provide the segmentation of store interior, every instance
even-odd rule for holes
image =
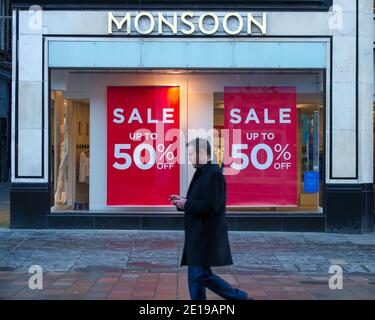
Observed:
[[[52,92],[51,103],[51,135],[52,149],[51,147],[52,165],[51,172],[54,186],[53,201],[54,205],[52,211],[82,210],[88,210],[89,206],[89,170],[90,148],[90,125],[89,121],[90,117],[89,100],[69,100],[65,99],[61,91]]]
[[[229,84],[242,85],[295,85],[297,89],[297,116],[298,188],[298,205],[291,207],[227,207],[228,212],[259,212],[263,213],[286,212],[302,212],[313,213],[322,212],[323,202],[323,137],[324,103],[323,72],[313,71],[290,71],[280,72],[247,70],[239,72],[216,70],[205,71],[201,70],[166,70],[130,71],[93,72],[64,70],[65,83],[61,91],[61,83],[57,86],[52,85],[50,109],[51,156],[50,167],[52,193],[51,198],[51,212],[66,212],[77,211],[90,212],[95,210],[90,201],[98,188],[106,188],[95,175],[105,176],[105,163],[92,155],[95,167],[101,166],[102,170],[91,170],[92,176],[90,180],[90,135],[92,141],[91,152],[100,152],[94,131],[104,132],[106,119],[102,117],[106,108],[104,89],[109,85],[179,85],[181,93],[181,113],[182,121],[188,128],[201,126],[204,122],[206,127],[220,130],[224,125],[224,86]],[[305,189],[305,172],[317,172],[319,176],[319,189],[316,193]],[[219,136],[213,140],[213,155],[218,163],[222,162],[223,143]],[[52,76],[61,81],[61,70]],[[188,168],[187,183],[191,178],[192,168]],[[91,123],[94,119],[101,119],[102,123]],[[100,148],[103,153],[104,141]]]

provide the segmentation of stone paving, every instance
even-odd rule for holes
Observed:
[[[18,230],[0,229],[0,299],[188,299],[186,268],[179,266],[183,243],[183,233],[179,231],[56,230]],[[245,290],[256,299],[375,299],[375,234],[361,235],[348,235],[316,233],[246,232],[230,232],[230,242],[234,262],[233,266],[214,268],[214,271],[234,285]],[[328,287],[329,267],[333,264],[339,264],[343,270],[343,290],[333,290]],[[31,265],[40,265],[43,270],[43,290],[30,290],[27,284],[31,275],[28,270]],[[216,295],[208,291],[208,299],[218,299]]]

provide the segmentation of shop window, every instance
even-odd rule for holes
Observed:
[[[229,188],[228,211],[274,211],[322,212],[323,202],[323,119],[324,115],[323,100],[322,73],[259,73],[253,74],[234,74],[218,75],[214,77],[218,82],[221,77],[221,85],[224,90],[213,92],[214,127],[220,132],[215,138],[214,147],[214,153],[217,161],[221,166],[225,152],[225,140],[221,132],[225,129],[225,118],[229,113],[224,110],[229,107],[230,99],[235,99],[233,106],[238,106],[242,103],[248,103],[246,111],[254,107],[254,112],[250,115],[253,121],[255,117],[261,122],[266,117],[255,113],[269,106],[283,105],[283,96],[272,93],[288,86],[295,91],[296,123],[295,151],[290,143],[293,139],[293,132],[287,132],[288,129],[280,129],[273,122],[277,123],[277,116],[258,130],[257,127],[262,125],[250,120],[246,125],[237,124],[234,128],[240,128],[254,134],[259,134],[258,142],[252,143],[243,139],[240,144],[245,144],[246,150],[240,154],[249,158],[248,164],[243,171],[248,171],[247,179],[228,176],[227,180],[237,182],[238,190],[230,194],[231,186]],[[263,144],[267,144],[266,149],[272,153],[273,161],[267,169],[261,168],[253,163],[259,161],[265,163],[271,156],[262,155],[263,150],[258,153],[258,159],[251,159],[251,150]],[[278,164],[281,171],[289,171],[295,164],[297,176],[294,184],[292,175],[266,173]],[[275,135],[275,139],[280,138],[276,143],[261,138],[261,134],[268,132]],[[226,89],[230,90],[233,85],[237,87],[238,92],[225,99]],[[250,99],[256,99],[258,90],[264,91],[260,97],[266,97],[258,104]],[[243,90],[254,93],[247,96],[248,101],[242,101]],[[287,157],[295,152],[295,163]],[[282,99],[272,104],[271,99]],[[277,181],[284,178],[285,185]],[[267,110],[269,119],[272,111]],[[267,189],[274,194],[267,194]],[[236,121],[240,113],[236,113]],[[262,205],[269,202],[270,206]],[[230,205],[231,200],[230,195],[234,204]],[[288,184],[292,184],[291,188],[288,188]],[[296,187],[296,193],[292,190]],[[249,190],[244,190],[243,186]],[[275,201],[276,205],[271,205]],[[287,169],[288,164],[291,168]]]
[[[51,153],[51,179],[53,182],[53,211],[80,210],[88,210],[89,198],[89,170],[90,148],[90,110],[88,100],[83,100],[66,99],[61,91],[52,91],[51,118],[51,140],[52,144]]]
[[[324,176],[323,166],[324,73],[319,71],[201,70],[119,70],[106,72],[67,71],[65,91],[53,90],[51,100],[51,180],[53,187],[52,211],[93,210],[107,212],[175,212],[175,208],[170,206],[167,195],[173,193],[185,195],[194,171],[182,149],[186,142],[197,136],[209,139],[213,147],[212,158],[222,169],[227,178],[227,212],[322,212]],[[146,137],[146,133],[159,132],[161,125],[165,135],[168,130],[177,129],[184,138],[166,137],[160,142]],[[234,129],[240,129],[247,134],[240,144],[246,146],[234,147],[233,136],[228,141],[225,133]],[[266,134],[273,139],[252,141],[250,136]],[[229,174],[233,168],[237,168],[237,175]]]

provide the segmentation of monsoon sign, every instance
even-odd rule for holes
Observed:
[[[267,18],[266,13],[244,13],[232,12],[221,14],[213,12],[204,12],[200,13],[194,12],[156,12],[142,11],[140,12],[128,12],[120,14],[109,12],[107,17],[108,27],[108,34],[117,33],[147,35],[151,34],[164,35],[193,35],[198,34],[208,35],[223,34],[231,36],[240,35],[267,34]]]

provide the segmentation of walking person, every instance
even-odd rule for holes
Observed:
[[[185,239],[181,265],[188,265],[188,283],[191,300],[206,300],[206,287],[224,299],[241,300],[249,299],[247,293],[239,289],[235,288],[212,272],[211,267],[229,265],[233,264],[229,243],[227,227],[225,218],[226,206],[226,182],[219,166],[211,161],[211,147],[207,139],[196,138],[187,144],[189,161],[196,170],[189,187],[186,197],[175,195],[170,196],[171,203],[176,206],[177,210],[185,212]]]

